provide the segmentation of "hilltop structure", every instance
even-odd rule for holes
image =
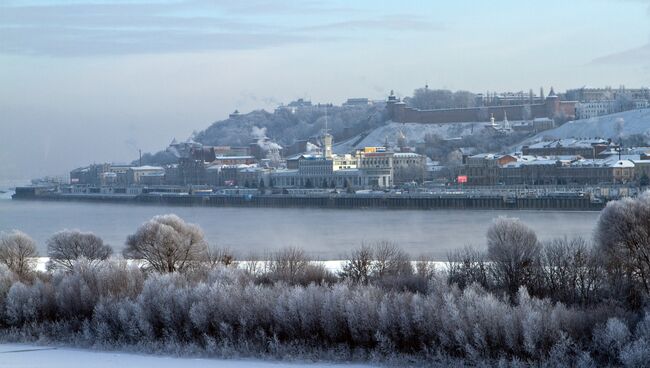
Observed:
[[[387,100],[387,107],[388,117],[393,121],[403,123],[441,124],[450,123],[476,122],[487,121],[492,116],[499,121],[508,120],[533,120],[539,118],[547,118],[562,122],[575,119],[575,101],[561,101],[552,88],[549,94],[544,100],[536,100],[532,103],[503,105],[499,106],[486,106],[463,108],[423,110],[407,106],[405,102],[396,97],[392,91]]]

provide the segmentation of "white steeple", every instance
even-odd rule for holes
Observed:
[[[507,113],[504,109],[504,119],[502,125],[502,129],[506,130],[510,129],[510,125],[507,118]]]
[[[327,107],[325,107],[325,125],[323,139],[323,157],[327,159],[331,158],[332,156],[332,145],[333,137],[328,132],[328,122]]]
[[[491,127],[496,128],[497,126],[496,122],[495,121],[494,115],[492,112],[490,120],[491,126]]]

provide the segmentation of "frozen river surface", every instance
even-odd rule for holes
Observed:
[[[341,259],[351,249],[364,242],[387,240],[395,242],[414,256],[424,254],[443,260],[449,251],[468,245],[484,247],[486,230],[494,218],[500,216],[517,217],[535,229],[541,239],[563,236],[581,236],[591,239],[598,212],[503,211],[431,210],[347,210],[325,209],[179,207],[101,203],[17,201],[0,198],[0,232],[18,228],[36,239],[41,254],[45,254],[45,240],[55,232],[66,228],[94,232],[119,251],[123,248],[127,235],[133,233],[140,224],[158,214],[175,213],[187,221],[201,226],[210,244],[231,248],[241,257],[254,253],[259,254],[285,246],[299,246],[318,259]]]

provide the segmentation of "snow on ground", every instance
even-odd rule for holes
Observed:
[[[338,273],[343,267],[343,265],[348,261],[344,260],[317,260],[316,263],[322,263],[325,268],[334,273]],[[49,261],[49,257],[37,257],[35,266],[38,271],[45,272],[47,263]],[[431,265],[437,270],[444,270],[447,266],[446,262],[436,261],[431,261]],[[239,264],[241,268],[245,268],[247,261],[240,261]],[[412,264],[415,266],[415,263]]]
[[[303,366],[318,368],[333,367],[356,368],[366,368],[372,366],[368,364],[340,364],[318,363],[273,362],[240,359],[236,360],[157,356],[117,352],[95,351],[67,348],[50,347],[27,344],[0,344],[0,368],[86,368],[90,367],[97,368],[108,368],[118,367],[122,368],[141,367],[171,368],[186,367],[199,368],[208,367],[231,368],[295,368]]]
[[[462,137],[478,133],[484,129],[489,123],[485,122],[450,123],[440,124],[404,123],[390,122],[385,125],[372,130],[369,134],[359,141],[361,135],[355,137],[334,145],[333,149],[335,153],[346,153],[358,148],[377,146],[383,146],[387,138],[391,144],[395,144],[400,131],[404,132],[407,142],[423,142],[426,134],[434,134],[439,136],[443,139],[450,139]],[[358,140],[358,144],[353,144]]]
[[[586,119],[567,122],[561,126],[554,129],[542,132],[531,138],[527,142],[536,142],[541,140],[546,137],[557,138],[608,138],[617,139],[621,136],[627,136],[635,134],[644,134],[650,136],[650,109],[640,109]]]

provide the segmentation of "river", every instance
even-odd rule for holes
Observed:
[[[200,225],[209,243],[234,250],[239,257],[259,254],[285,246],[300,246],[314,257],[322,260],[341,259],[353,248],[364,242],[387,240],[397,243],[414,257],[423,254],[443,261],[448,252],[469,245],[484,249],[487,228],[495,217],[504,216],[517,217],[532,227],[541,239],[566,236],[582,236],[590,240],[599,214],[594,212],[512,211],[424,210],[349,210],[323,209],[180,207],[126,204],[68,202],[12,201],[6,194],[0,197],[0,232],[18,228],[35,239],[40,253],[45,256],[47,238],[57,231],[67,228],[93,232],[101,237],[117,251],[123,249],[127,235],[133,233],[140,224],[158,214],[175,213],[186,221]]]

